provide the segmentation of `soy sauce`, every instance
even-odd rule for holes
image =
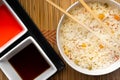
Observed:
[[[35,46],[35,45],[31,43],[30,45],[29,45],[25,48],[10,59],[9,60],[10,63],[16,71],[21,77],[23,80],[32,80],[34,79],[42,73],[49,68],[50,68],[50,66],[47,62],[43,57],[36,47]]]

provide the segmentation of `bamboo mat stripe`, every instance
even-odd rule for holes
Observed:
[[[46,38],[51,45],[53,44],[54,46],[56,43],[56,30],[41,30],[42,33]]]

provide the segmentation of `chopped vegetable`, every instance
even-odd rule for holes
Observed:
[[[92,66],[90,64],[88,67],[88,70],[92,70]]]
[[[119,21],[120,20],[120,16],[115,14],[114,16],[114,20],[115,19]]]
[[[94,58],[92,57],[88,58],[91,60]]]
[[[100,49],[104,48],[104,45],[100,44],[99,47]]]
[[[63,46],[64,50],[64,53],[67,55],[69,55],[69,51],[67,47],[65,46]]]
[[[86,48],[87,47],[86,43],[82,43],[81,47]]]
[[[76,65],[79,65],[79,61],[77,59],[74,61]]]
[[[98,18],[101,20],[103,20],[105,16],[105,15],[101,13],[101,14],[98,15]]]

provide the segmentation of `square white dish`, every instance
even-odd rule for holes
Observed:
[[[8,60],[14,56],[16,54],[22,50],[30,44],[33,43],[38,50],[50,66],[50,68],[49,68],[42,73],[37,77],[33,80],[45,80],[51,76],[55,73],[56,73],[57,70],[53,63],[51,61],[47,56],[45,53],[35,40],[31,37],[28,37],[20,43],[6,54],[1,60],[0,63],[0,67],[1,69],[8,78],[10,80],[22,80],[22,79],[13,67]]]

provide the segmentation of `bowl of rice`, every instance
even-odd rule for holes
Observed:
[[[67,10],[67,12],[68,12],[82,23],[88,27],[97,34],[94,34],[76,22],[65,15],[62,16],[59,22],[57,29],[56,40],[57,38],[57,45],[61,55],[68,65],[70,66],[77,71],[84,74],[96,76],[97,75],[102,75],[110,73],[120,68],[120,25],[120,4],[113,0],[85,0],[87,4],[102,22],[105,26],[101,26],[101,24],[81,5],[79,1],[76,2],[71,5]],[[109,34],[104,28],[104,27],[108,27],[110,29]],[[97,35],[98,37],[95,36]]]

